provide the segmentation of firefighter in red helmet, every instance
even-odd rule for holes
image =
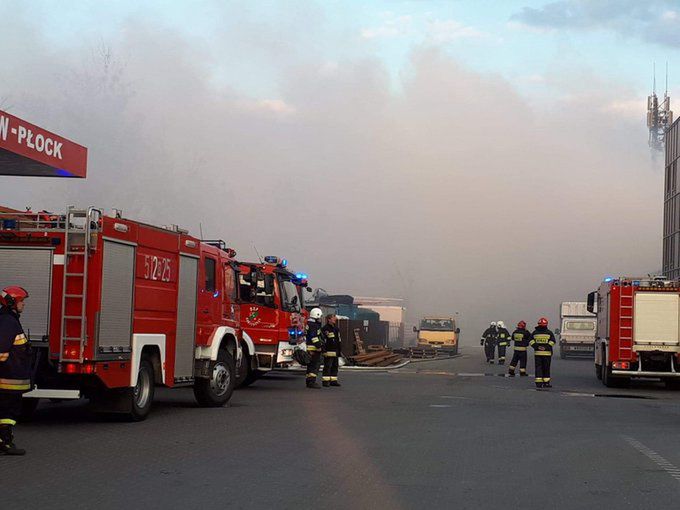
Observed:
[[[29,296],[27,291],[21,287],[11,286],[0,291],[0,455],[25,455],[25,450],[15,447],[13,439],[13,429],[21,412],[22,404],[22,394],[31,390],[30,374],[31,370],[30,349],[28,341],[20,322],[19,318],[24,309],[25,301]]]
[[[535,360],[535,383],[537,388],[551,388],[551,375],[550,371],[553,348],[556,342],[553,334],[548,328],[548,319],[542,316],[539,320],[536,328],[532,334],[530,345],[534,350]]]
[[[527,376],[526,366],[527,364],[527,350],[532,337],[530,332],[526,328],[526,321],[520,321],[517,325],[517,329],[512,333],[513,349],[513,356],[509,368],[509,376],[514,377],[516,368],[519,363],[519,368],[520,376]]]

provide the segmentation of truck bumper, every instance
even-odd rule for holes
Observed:
[[[663,378],[676,378],[680,377],[680,373],[676,372],[663,372],[647,371],[615,370],[611,370],[612,375],[625,376],[633,378],[638,377]]]

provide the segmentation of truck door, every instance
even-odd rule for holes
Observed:
[[[280,302],[276,288],[275,278],[273,274],[264,272],[260,270],[256,270],[251,280],[254,290],[251,294],[250,300],[242,310],[242,323],[252,340],[257,344],[269,344],[276,345],[278,340],[277,326],[279,322],[279,314]]]
[[[222,320],[231,321],[238,323],[240,314],[236,304],[237,288],[236,289],[237,274],[235,269],[229,261],[222,261],[222,268],[223,278],[221,308],[222,306]]]
[[[221,308],[221,292],[220,287],[221,283],[220,272],[217,271],[218,266],[216,257],[206,254],[201,262],[201,278],[199,282],[197,326],[197,344],[206,346],[216,325],[221,322],[222,309]]]

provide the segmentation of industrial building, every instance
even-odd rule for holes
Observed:
[[[663,252],[663,274],[672,279],[680,279],[680,184],[678,177],[680,170],[680,120],[676,120],[666,132],[665,141],[665,172],[664,205]]]

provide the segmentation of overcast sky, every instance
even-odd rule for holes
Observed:
[[[671,94],[680,97],[680,1],[577,0],[539,1],[324,1],[248,2],[71,1],[68,10],[56,2],[0,0],[0,31],[3,68],[0,77],[0,108],[83,144],[91,150],[87,181],[0,177],[0,204],[62,210],[70,203],[122,208],[127,216],[161,224],[179,223],[197,233],[200,222],[206,237],[223,237],[247,260],[259,253],[286,256],[294,268],[309,273],[313,284],[331,292],[406,298],[411,320],[422,314],[461,312],[472,339],[487,320],[532,321],[544,314],[555,320],[560,300],[581,300],[605,274],[643,274],[661,267],[663,158],[652,159],[646,142],[645,101],[651,87],[651,64],[669,62]]]

